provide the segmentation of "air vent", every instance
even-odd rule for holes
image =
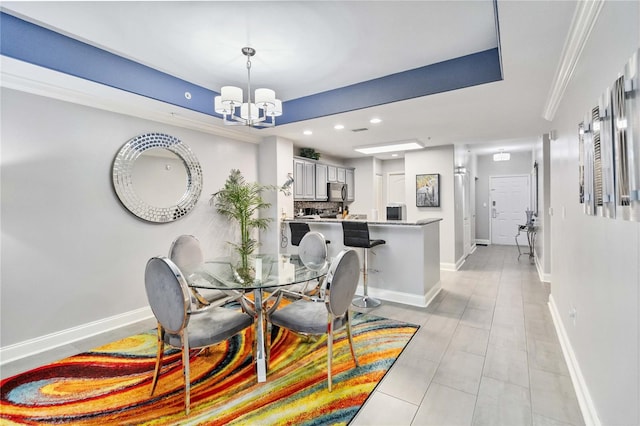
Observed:
[[[353,129],[350,131],[354,132],[357,132],[368,131],[368,128],[358,128],[357,129]]]

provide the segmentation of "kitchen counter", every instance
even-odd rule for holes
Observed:
[[[344,219],[315,217],[307,215],[295,218],[288,218],[283,221],[288,222],[306,222],[310,224],[315,223],[339,223],[343,221],[351,221],[366,222],[370,225],[382,225],[405,226],[419,226],[426,225],[441,221],[441,218],[425,219],[421,219],[415,222],[392,220],[379,220],[357,219]]]
[[[368,222],[371,239],[382,239],[387,242],[370,250],[368,260],[368,288],[370,296],[385,300],[416,306],[426,307],[441,289],[440,271],[439,223],[442,218],[424,219],[416,221],[401,221],[313,218],[300,217],[284,219],[283,223],[290,241],[290,230],[287,222],[305,222],[309,224],[310,230],[322,233],[330,242],[328,246],[329,257],[335,257],[344,248],[341,222],[346,221]],[[288,253],[296,254],[298,247],[287,244],[282,250]],[[363,249],[355,248],[362,264]],[[357,293],[362,295],[362,274]]]

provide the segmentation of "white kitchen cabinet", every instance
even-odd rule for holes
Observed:
[[[337,182],[342,183],[346,183],[346,169],[341,167],[338,167],[337,170]]]
[[[320,201],[327,201],[328,197],[327,187],[328,169],[328,165],[316,163],[315,166],[315,200]]]
[[[355,201],[355,176],[354,169],[345,169],[345,182],[347,185],[347,196],[345,201],[350,202]]]
[[[300,159],[294,159],[294,199],[309,200],[315,200],[315,162],[307,161]]]
[[[327,177],[328,182],[337,182],[338,177],[337,172],[337,166],[328,165],[328,179]]]

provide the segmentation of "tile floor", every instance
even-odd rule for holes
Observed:
[[[509,426],[532,425],[584,425],[583,420],[569,374],[548,308],[549,284],[540,283],[535,267],[524,256],[517,260],[516,246],[479,246],[458,272],[441,271],[442,290],[426,310],[388,303],[370,311],[375,314],[422,325],[418,332],[353,421],[351,425],[502,425]]]
[[[540,282],[534,266],[523,256],[518,262],[516,246],[477,247],[458,272],[441,272],[442,290],[428,308],[418,308],[386,302],[371,313],[421,325],[418,332],[353,421],[351,425],[479,425],[504,426],[536,425],[555,426],[584,424],[574,391],[547,305],[549,285]],[[155,327],[155,320],[137,324],[90,338],[2,366],[0,376],[4,378],[129,335]]]

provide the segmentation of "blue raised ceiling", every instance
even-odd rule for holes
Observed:
[[[277,121],[281,124],[355,110],[472,86],[502,80],[498,49],[494,48],[486,51],[414,69],[324,92],[288,101],[283,108],[286,113]]]
[[[213,111],[213,99],[218,93],[50,30],[2,12],[0,18],[0,51],[2,55],[164,102],[213,116],[221,117]],[[316,94],[284,102],[283,108],[285,113],[277,119],[277,124],[285,124],[453,90],[502,80],[499,48],[489,50]],[[185,98],[185,92],[192,94],[190,99]]]

